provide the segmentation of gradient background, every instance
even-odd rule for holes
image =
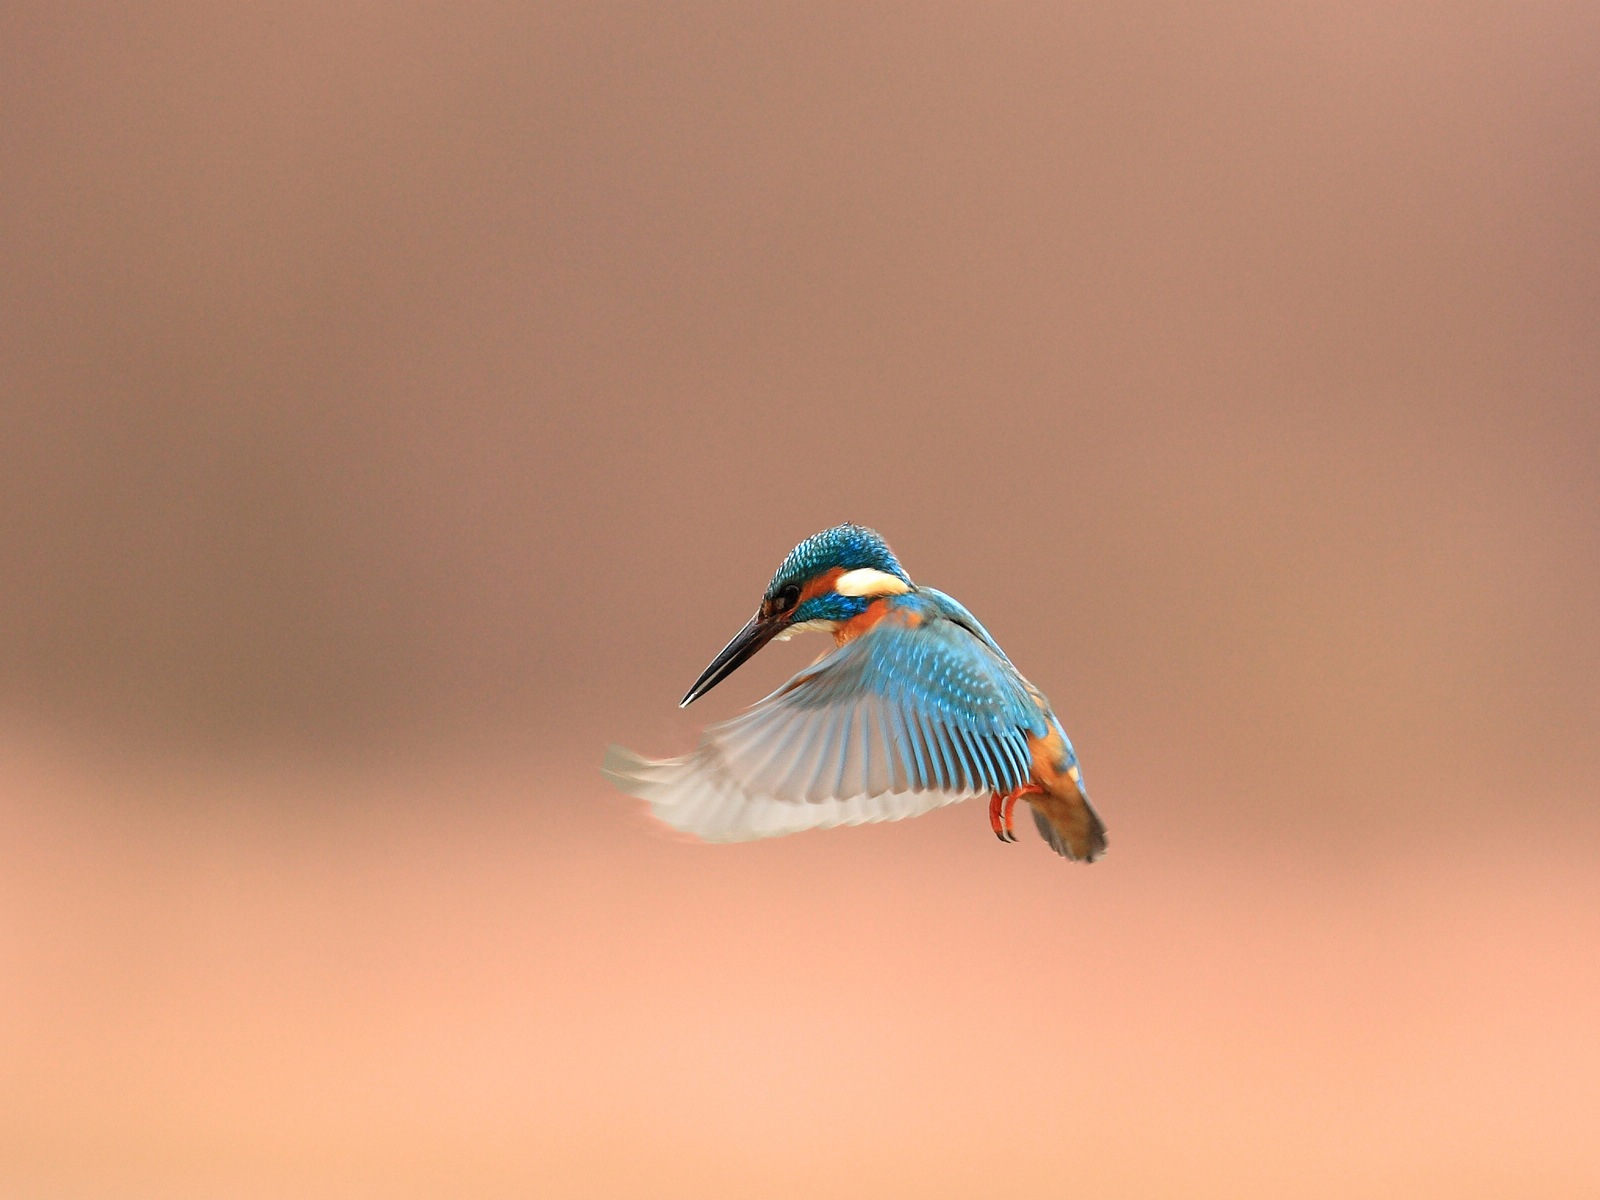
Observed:
[[[0,1185],[6,1197],[1600,1196],[1600,10],[1591,4],[1011,5],[66,4],[10,2],[0,12]],[[816,639],[770,650],[686,714],[673,707],[798,538],[845,518],[882,528],[914,575],[960,596],[1058,704],[1112,834],[1102,865],[1064,867],[1033,838],[1002,848],[971,804],[908,823],[710,848],[667,835],[597,775],[605,742],[674,753],[818,652]]]

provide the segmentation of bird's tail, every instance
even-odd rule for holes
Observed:
[[[1044,792],[1028,797],[1039,833],[1055,852],[1068,859],[1093,862],[1103,855],[1107,846],[1106,828],[1082,786],[1081,775],[1075,767],[1043,782]]]
[[[1057,854],[1070,860],[1093,862],[1103,855],[1107,845],[1106,827],[1089,800],[1074,750],[1058,720],[1049,711],[1046,702],[1034,690],[1034,695],[1049,718],[1049,725],[1043,737],[1029,737],[1032,764],[1031,781],[1040,791],[1026,793],[1039,833]]]

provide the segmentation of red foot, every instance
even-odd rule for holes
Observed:
[[[1012,827],[1014,807],[1019,798],[1028,794],[1043,794],[1043,789],[1037,784],[1030,782],[1006,794],[995,793],[990,800],[990,814],[991,829],[1001,841],[1013,842],[1017,840]]]

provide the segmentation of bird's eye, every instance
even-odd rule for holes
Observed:
[[[795,607],[799,600],[800,590],[797,585],[789,584],[784,587],[774,596],[773,600],[775,611],[786,612]]]

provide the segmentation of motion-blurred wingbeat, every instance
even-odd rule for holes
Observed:
[[[1027,800],[1042,838],[1062,857],[1092,862],[1106,850],[1106,828],[1089,801],[1074,748],[1043,694],[1021,675],[976,618],[955,599],[912,581],[881,537],[873,530],[845,523],[805,539],[785,558],[765,591],[758,611],[703,672],[681,702],[685,706],[704,694],[770,641],[810,629],[832,631],[837,647],[745,713],[705,730],[697,750],[681,757],[651,761],[615,745],[608,750],[602,770],[620,789],[648,801],[655,815],[671,826],[710,841],[741,841],[810,829],[905,818],[954,802],[988,795],[990,827],[1002,841],[1014,841],[1012,814],[1017,799]]]

